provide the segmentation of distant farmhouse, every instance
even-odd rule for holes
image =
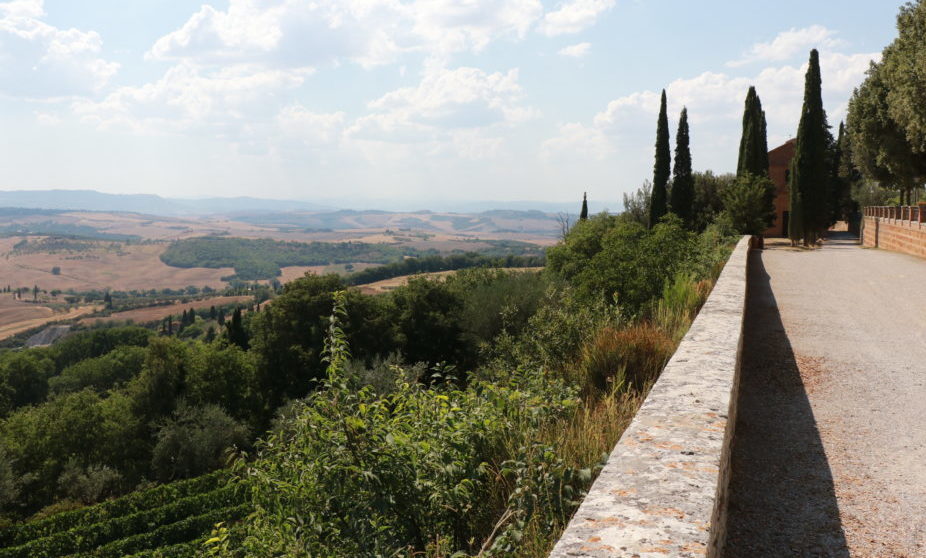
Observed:
[[[787,236],[789,215],[789,194],[788,185],[790,164],[795,152],[795,139],[791,139],[780,146],[769,151],[769,175],[776,188],[776,194],[774,203],[775,209],[775,219],[771,226],[763,233],[765,237],[780,237]]]

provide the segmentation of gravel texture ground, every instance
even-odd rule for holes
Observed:
[[[741,389],[733,452],[727,557],[815,556],[824,557],[926,557],[926,260],[862,247],[842,232],[816,250],[793,249],[782,243],[768,242],[766,251],[754,253],[750,266],[750,282]]]

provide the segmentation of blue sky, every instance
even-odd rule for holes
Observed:
[[[846,103],[869,63],[893,37],[898,1],[797,2],[628,0],[231,0],[205,3],[170,0],[18,0],[0,5],[0,189],[87,188],[116,193],[151,193],[180,197],[237,196],[339,201],[391,199],[425,207],[428,201],[479,200],[576,200],[587,190],[594,205],[612,203],[650,177],[659,90],[667,87],[672,137],[682,105],[689,107],[694,168],[726,172],[735,167],[743,100],[749,84],[756,85],[767,114],[772,147],[795,133],[802,95],[804,67],[810,48],[820,49],[825,107],[834,126],[844,116]]]

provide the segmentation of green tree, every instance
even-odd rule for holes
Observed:
[[[248,336],[242,321],[242,314],[240,308],[236,308],[233,313],[232,318],[227,327],[227,335],[229,342],[230,342],[245,350],[247,350],[249,346]]]
[[[828,160],[828,151],[831,141],[821,95],[821,80],[818,51],[814,48],[810,54],[809,64],[805,78],[804,102],[796,140],[795,154],[791,163],[789,188],[800,197],[796,200],[792,198],[791,216],[792,222],[800,221],[801,227],[800,236],[806,245],[813,245],[829,225],[828,198],[829,175]],[[790,234],[792,241],[796,241],[796,237]]]
[[[869,68],[866,79],[855,91],[849,103],[847,132],[851,153],[851,159],[857,169],[868,178],[879,182],[881,186],[898,190],[902,201],[926,174],[926,154],[915,152],[902,126],[891,117],[887,99],[889,88],[884,76],[884,65],[872,63]]]
[[[671,162],[669,130],[667,116],[667,104],[665,90],[662,90],[660,109],[657,124],[657,131],[655,149],[654,175],[650,205],[649,222],[650,226],[654,226],[668,211],[668,198],[667,187],[670,176],[670,166]]]
[[[693,173],[694,190],[693,215],[694,231],[704,231],[724,209],[722,193],[735,179],[735,175],[729,174],[715,175],[711,170]]]
[[[621,219],[637,222],[645,227],[649,227],[649,220],[652,185],[650,181],[646,180],[639,189],[630,194],[623,193],[623,211],[621,214]]]
[[[765,112],[762,108],[760,99],[757,94],[754,86],[750,86],[746,98],[743,116],[742,130],[737,169],[737,177],[748,173],[758,176],[767,176],[769,167]]]
[[[588,217],[587,194],[583,192],[583,199],[579,219],[582,220],[586,220]]]
[[[926,0],[909,1],[901,7],[897,19],[898,36],[884,51],[882,57],[887,85],[886,100],[891,119],[899,124],[914,153],[926,155],[926,105],[923,101],[926,94],[926,74],[923,70],[926,66]]]
[[[156,436],[157,441],[152,452],[152,470],[158,479],[164,482],[201,475],[224,465],[227,450],[236,448],[241,449],[248,444],[249,434],[247,428],[230,417],[218,405],[206,405],[199,408],[182,403],[171,417],[160,422]]]
[[[760,235],[767,229],[774,218],[774,207],[768,195],[769,191],[774,192],[775,184],[766,176],[758,176],[747,172],[741,176],[737,177],[733,183],[723,190],[722,196],[725,212],[737,232],[741,234]]]
[[[689,144],[689,130],[687,108],[683,108],[680,115],[676,143],[670,205],[671,211],[681,218],[684,224],[689,228],[693,228],[694,181],[692,171],[692,162]]]

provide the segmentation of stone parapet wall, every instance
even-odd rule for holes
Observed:
[[[694,557],[719,556],[724,545],[731,441],[735,419],[745,301],[749,237],[743,237],[735,248],[711,294],[634,419],[613,450],[608,461],[550,555],[555,558],[575,557],[662,556]]]
[[[862,245],[868,247],[876,247],[926,258],[926,224],[915,220],[908,220],[866,215],[863,219],[862,238]]]

